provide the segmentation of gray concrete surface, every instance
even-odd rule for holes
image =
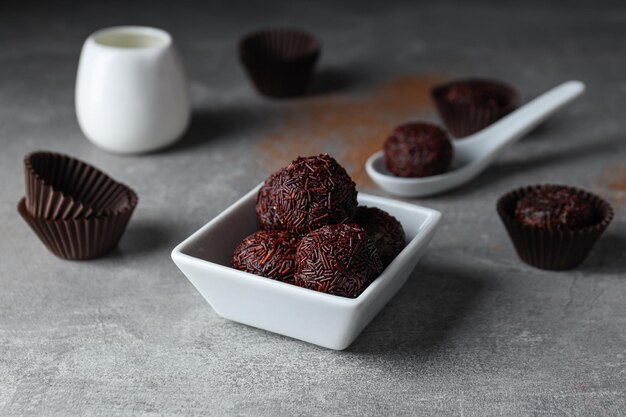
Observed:
[[[224,4],[207,2],[170,4],[116,2],[0,5],[0,331],[0,416],[268,415],[583,416],[626,416],[626,271],[625,184],[626,10],[624,3],[520,2],[464,2],[357,4],[333,2],[231,2]],[[482,177],[463,189],[418,203],[443,211],[445,223],[407,284],[348,350],[337,353],[218,318],[172,263],[169,254],[174,246],[267,176],[269,164],[282,164],[258,146],[269,130],[281,130],[281,117],[326,97],[355,97],[403,73],[454,77],[472,75],[494,76],[515,83],[526,100],[568,78],[586,81],[589,93],[512,149]],[[172,31],[187,67],[196,113],[190,132],[178,146],[140,158],[105,154],[85,140],[75,121],[73,97],[75,72],[82,40],[99,27],[125,23],[150,24]],[[63,262],[47,252],[16,213],[15,205],[23,193],[22,156],[36,149],[63,151],[91,162],[135,188],[141,201],[119,249],[103,259],[86,262]],[[616,207],[616,219],[580,269],[559,273],[539,271],[519,262],[493,209],[496,198],[511,188],[541,181],[556,181],[585,187],[607,197]],[[277,102],[257,97],[236,62],[236,38],[249,29],[276,24],[304,27],[318,34],[325,44],[314,98]],[[430,108],[416,109],[415,117],[435,118]],[[382,193],[364,180],[360,189]]]

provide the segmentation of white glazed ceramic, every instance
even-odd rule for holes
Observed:
[[[88,37],[83,46],[78,68],[75,97],[77,117],[81,128],[88,139],[98,146],[108,151],[118,153],[139,153],[152,151],[169,145],[181,137],[188,125],[190,117],[190,106],[185,77],[181,62],[175,50],[171,36],[163,30],[136,26],[120,26],[101,30]]]
[[[176,247],[172,253],[172,259],[214,310],[224,318],[332,349],[341,350],[349,346],[362,330],[405,283],[435,232],[441,217],[440,212],[411,204],[360,193],[358,198],[361,205],[379,207],[396,217],[403,224],[408,245],[371,285],[358,297],[353,299],[322,293],[236,270],[230,267],[230,260],[234,249],[242,239],[257,230],[258,226],[255,213],[255,203],[259,186],[246,195]]]
[[[453,140],[454,156],[451,170],[443,174],[428,177],[414,178],[398,177],[387,170],[384,163],[383,150],[374,154],[366,161],[366,171],[373,181],[388,193],[404,197],[421,197],[444,192],[457,187],[473,179],[491,164],[504,150],[517,141],[550,116],[582,94],[585,89],[585,85],[578,81],[569,81],[558,86],[536,98],[483,130],[461,140]]]

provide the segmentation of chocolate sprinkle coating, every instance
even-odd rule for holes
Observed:
[[[526,195],[517,202],[515,210],[515,217],[518,222],[531,227],[551,229],[576,229],[592,225],[597,222],[597,218],[590,204],[580,192],[569,187],[556,185],[545,185]]]
[[[383,266],[374,244],[368,237],[366,230],[355,224],[339,224],[324,226],[307,234],[301,241],[297,249],[295,281],[296,285],[325,293],[352,298],[359,296],[367,287],[383,271]]]
[[[402,250],[405,246],[405,236],[403,228],[400,222],[394,217],[388,213],[375,207],[358,206],[355,215],[354,222],[366,230],[369,238],[375,245],[384,267],[388,266]]]
[[[294,280],[296,250],[299,240],[296,236],[284,231],[257,231],[243,240],[237,247],[234,252],[231,263],[234,268],[247,272],[266,277],[293,284]]]
[[[436,125],[429,123],[406,123],[396,128],[384,143],[384,156],[387,169],[398,176],[405,177],[425,177],[444,173],[449,169],[453,156],[453,148],[450,140],[446,132]]]
[[[270,175],[264,182],[257,195],[256,208],[257,219],[260,227],[263,230],[279,230],[283,229],[281,220],[277,214],[278,210],[273,206],[274,194],[274,185],[277,181],[276,177],[283,171],[281,170]]]
[[[333,158],[326,154],[322,154],[318,156],[299,157],[288,166],[270,176],[261,188],[257,197],[256,209],[258,222],[261,228],[265,230],[286,230],[296,234],[303,234],[325,225],[351,222],[357,206],[357,193],[355,184],[342,166]]]

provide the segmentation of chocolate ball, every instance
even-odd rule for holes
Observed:
[[[449,86],[443,95],[443,99],[451,103],[458,105],[462,105],[473,106],[481,108],[500,109],[509,106],[512,99],[508,90],[492,88],[476,82],[458,82]]]
[[[278,211],[274,205],[273,200],[276,199],[276,193],[274,190],[274,185],[279,181],[275,178],[283,171],[281,170],[270,175],[264,182],[257,195],[256,208],[257,219],[260,227],[263,230],[279,230],[284,229],[282,222],[277,214]]]
[[[359,206],[356,211],[354,218],[354,222],[366,230],[369,238],[375,245],[384,267],[388,266],[402,250],[405,245],[405,236],[403,228],[400,222],[394,217],[388,213],[380,209],[373,207]]]
[[[451,134],[460,139],[483,129],[514,110],[519,104],[519,96],[513,87],[499,81],[486,79],[465,79],[453,81],[436,87],[430,92],[442,120]]]
[[[297,248],[295,282],[299,286],[335,295],[354,298],[361,294],[367,287],[383,271],[383,266],[374,244],[368,237],[366,230],[355,224],[339,224],[324,226],[307,234],[301,241]]]
[[[396,128],[384,143],[384,154],[385,164],[388,170],[398,176],[405,177],[424,177],[445,173],[451,165],[453,154],[453,148],[450,140],[446,132],[436,125],[429,123],[409,123]]]
[[[343,167],[339,165],[335,159],[326,154],[316,156],[306,157],[299,157],[288,166],[270,176],[265,182],[258,193],[256,206],[257,218],[261,228],[265,230],[285,230],[298,234],[303,234],[325,225],[343,223],[351,221],[357,206],[357,192],[354,183]]]
[[[240,270],[262,276],[293,284],[294,280],[296,250],[299,240],[296,236],[284,231],[263,231],[258,231],[247,237],[236,247],[231,262],[233,267]]]
[[[516,204],[515,217],[517,221],[527,226],[550,229],[574,229],[581,228],[595,224],[597,220],[593,208],[580,192],[569,187],[556,185],[544,185],[521,198]]]

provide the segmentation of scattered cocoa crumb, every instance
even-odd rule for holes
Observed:
[[[609,201],[615,204],[620,204],[626,202],[626,166],[622,165],[611,165],[605,168],[599,177],[597,182],[600,188],[598,191],[600,194],[604,194]]]
[[[609,188],[614,190],[621,191],[626,191],[626,166],[611,166],[604,170],[601,176],[600,181]]]

